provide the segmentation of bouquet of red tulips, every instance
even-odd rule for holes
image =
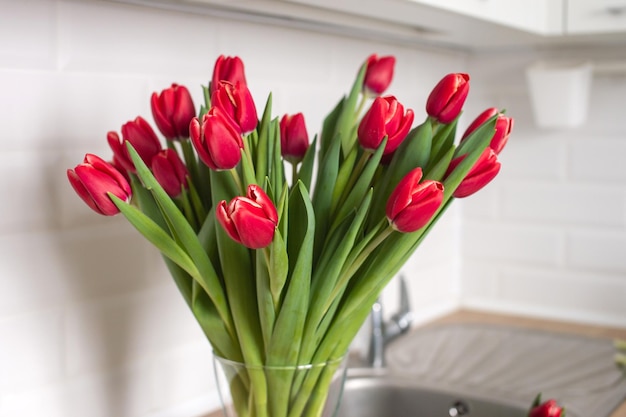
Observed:
[[[490,182],[501,168],[497,156],[507,141],[513,122],[494,107],[479,115],[456,143],[456,125],[469,89],[469,75],[460,73],[446,75],[433,89],[426,103],[427,119],[413,128],[414,113],[391,95],[383,96],[391,81],[396,58],[372,55],[363,64],[351,89],[326,116],[320,135],[310,141],[302,114],[273,117],[271,94],[262,112],[258,112],[246,81],[243,63],[238,57],[218,57],[210,84],[204,88],[204,103],[197,112],[187,88],[174,84],[159,94],[153,93],[151,104],[153,119],[165,140],[165,149],[150,124],[140,117],[121,126],[122,137],[111,131],[107,138],[114,154],[110,163],[92,154],[67,174],[70,183],[86,204],[101,215],[121,214],[163,254],[164,260],[184,298],[218,356],[256,366],[290,366],[331,361],[344,355],[382,289],[414,252],[454,198],[468,197]],[[268,389],[262,375],[250,375],[246,378],[239,400],[239,413],[266,417],[268,404],[274,417],[316,415],[318,405],[297,400],[311,396],[310,387],[320,381],[287,381],[290,395]]]

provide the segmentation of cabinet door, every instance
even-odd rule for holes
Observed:
[[[614,33],[626,31],[626,0],[568,0],[567,7],[566,33],[572,34]]]
[[[552,0],[407,0],[439,8],[513,28],[540,34],[561,34],[561,26],[562,6],[560,1]]]

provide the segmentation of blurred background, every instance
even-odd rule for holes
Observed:
[[[175,82],[188,86],[199,106],[202,85],[208,83],[218,55],[240,56],[245,63],[248,83],[259,108],[272,90],[275,114],[304,112],[310,133],[319,131],[323,117],[349,88],[361,63],[372,53],[397,56],[395,78],[388,92],[415,111],[419,123],[425,118],[424,104],[431,89],[446,72],[468,72],[472,83],[460,129],[487,107],[505,108],[515,120],[514,134],[501,155],[502,169],[498,178],[478,195],[456,203],[404,269],[417,324],[461,308],[517,314],[591,324],[626,327],[626,127],[624,123],[626,88],[626,20],[619,5],[607,12],[623,25],[606,26],[604,20],[576,32],[579,22],[555,7],[567,2],[515,1],[447,1],[435,8],[432,1],[366,1],[355,11],[356,1],[334,2],[307,0],[264,1],[206,2],[147,1],[0,0],[0,417],[193,417],[220,406],[214,387],[209,346],[164,267],[158,253],[120,217],[106,218],[95,214],[78,199],[67,182],[65,170],[81,162],[85,152],[111,157],[105,134],[140,114],[150,120],[149,96]],[[567,126],[538,126],[535,121],[525,69],[537,62],[591,63],[594,67],[583,117]],[[383,297],[390,313],[397,302],[397,290],[390,287]],[[565,95],[565,87],[556,86],[549,96]],[[559,104],[542,113],[563,110]]]

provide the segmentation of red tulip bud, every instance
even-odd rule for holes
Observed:
[[[358,138],[359,142],[363,148],[374,151],[379,147],[386,135],[388,138],[384,152],[385,156],[386,155],[394,152],[406,137],[409,131],[414,118],[414,113],[410,108],[405,113],[403,105],[398,102],[395,97],[391,96],[385,97],[377,97],[370,108],[361,121],[358,130]]]
[[[426,105],[426,110],[428,115],[436,119],[441,123],[446,124],[451,122],[459,115],[469,91],[469,75],[462,73],[452,73],[445,76],[433,89],[428,98]]]
[[[529,413],[528,417],[559,417],[564,416],[564,408],[560,407],[554,399],[545,402],[531,409]]]
[[[221,54],[216,61],[213,72],[210,92],[212,95],[218,87],[221,81],[226,81],[235,84],[240,83],[244,86],[247,85],[244,68],[244,65],[242,61],[239,57],[226,57]]]
[[[391,225],[395,230],[406,233],[417,231],[426,225],[431,219],[440,206],[443,200],[443,186],[440,182],[429,180],[420,183],[422,176],[422,169],[418,167],[409,172],[399,183],[391,195],[387,203],[386,210],[387,217]]]
[[[213,107],[204,116],[201,123],[197,118],[192,119],[190,126],[191,141],[198,154],[199,158],[208,166],[214,170],[227,170],[236,167],[241,158],[241,150],[243,147],[243,142],[238,129],[227,115],[219,107]]]
[[[187,168],[178,155],[173,149],[165,149],[160,152],[153,158],[151,166],[154,176],[169,196],[174,197],[178,197],[184,188],[188,188],[187,179],[189,175]]]
[[[252,131],[256,128],[258,122],[256,108],[250,92],[246,86],[240,83],[234,84],[225,81],[221,81],[211,97],[211,102],[213,106],[221,108],[239,127],[241,133],[248,133]]]
[[[505,116],[504,114],[499,114],[496,120],[495,132],[489,147],[497,154],[499,154],[505,146],[508,140],[510,134],[513,128],[513,119]],[[475,119],[468,127],[464,133],[461,140],[463,140],[479,127],[492,117],[499,113],[497,108],[488,108]]]
[[[367,60],[367,67],[365,75],[363,88],[367,92],[373,95],[380,95],[388,88],[392,80],[394,73],[394,68],[396,60],[394,56],[385,56],[379,58],[376,54],[372,54]]]
[[[262,189],[257,185],[252,185],[248,186],[246,197],[235,197],[228,205],[225,200],[220,202],[217,207],[216,214],[217,219],[229,236],[234,240],[251,249],[258,249],[266,247],[272,243],[278,219],[277,210],[272,202]]]
[[[161,132],[168,140],[187,139],[189,136],[189,125],[191,120],[195,114],[195,108],[190,94],[186,87],[174,84],[170,88],[163,90],[160,94],[154,93],[151,98],[151,106],[153,117],[157,126]]]
[[[284,115],[280,122],[281,142],[281,153],[286,159],[296,163],[303,159],[309,146],[309,139],[305,123],[304,117],[302,113],[298,113],[294,115]]]
[[[114,167],[97,156],[92,154],[87,154],[84,159],[83,163],[76,166],[74,170],[68,169],[67,174],[70,184],[79,196],[88,206],[99,214],[111,216],[119,213],[119,210],[108,196],[109,192],[126,202],[130,201],[132,195],[132,191],[128,182],[120,172]]]
[[[114,154],[114,158],[125,169],[130,172],[136,172],[125,143],[128,140],[144,162],[149,165],[152,159],[161,149],[161,145],[154,131],[143,117],[138,116],[135,120],[126,123],[121,127],[123,140],[120,140],[119,135],[115,132],[109,132],[107,135],[108,142]]]
[[[452,195],[457,198],[461,198],[469,196],[480,190],[496,177],[502,165],[498,162],[496,153],[490,148],[486,148],[477,161],[462,181]],[[465,157],[467,155],[463,155],[452,160],[448,168],[447,175],[451,173]]]

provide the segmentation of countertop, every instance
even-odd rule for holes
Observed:
[[[468,310],[460,310],[423,325],[430,326],[447,323],[478,323],[517,326],[525,328],[544,330],[559,333],[571,334],[596,338],[613,339],[617,338],[626,340],[626,328],[617,328],[601,326],[577,324],[550,320],[529,318],[509,315],[479,312]],[[626,401],[610,416],[613,417],[626,417]]]
[[[469,310],[459,310],[452,313],[427,323],[421,327],[435,326],[440,324],[457,323],[475,323],[503,325],[510,326],[518,326],[524,328],[543,330],[559,333],[570,334],[597,338],[612,339],[622,339],[626,340],[626,328],[619,328],[600,326],[579,324],[550,320],[491,313],[480,312]],[[626,401],[612,413],[611,417],[626,417]],[[205,417],[221,417],[221,411],[217,411]]]

